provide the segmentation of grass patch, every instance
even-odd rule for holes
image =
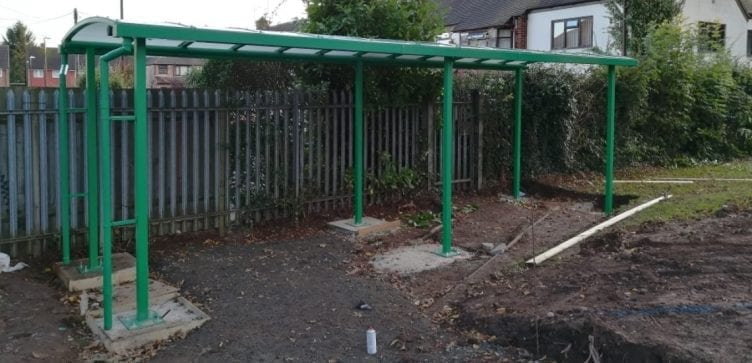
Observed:
[[[635,226],[647,221],[687,220],[709,216],[720,209],[725,205],[735,205],[743,209],[752,207],[752,181],[694,181],[694,184],[615,184],[615,194],[624,195],[634,195],[639,196],[628,205],[622,206],[618,212],[628,209],[665,194],[672,194],[674,198],[658,204],[642,212],[623,222],[623,226]],[[691,167],[671,168],[631,168],[620,170],[616,173],[616,180],[655,180],[659,178],[747,178],[752,179],[752,160],[739,160],[730,163],[706,164]],[[602,185],[592,185],[585,187],[588,192],[602,193]]]

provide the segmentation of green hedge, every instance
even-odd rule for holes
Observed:
[[[725,160],[752,155],[752,70],[745,64],[738,64],[725,52],[698,53],[696,32],[675,23],[667,23],[654,28],[645,40],[645,53],[639,57],[640,67],[619,69],[617,88],[617,166],[644,165],[674,166]],[[604,163],[606,88],[606,70],[600,67],[532,66],[525,73],[523,129],[523,172],[529,177],[542,172],[582,170],[602,170]],[[478,90],[481,96],[481,116],[485,121],[484,142],[487,152],[485,171],[503,178],[510,171],[513,116],[513,75],[494,72],[470,72],[462,75],[458,84],[460,88]]]

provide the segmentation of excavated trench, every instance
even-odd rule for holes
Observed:
[[[535,316],[510,316],[475,318],[466,314],[461,319],[460,325],[466,329],[474,329],[496,337],[496,343],[505,346],[511,346],[525,349],[535,357],[544,361],[568,362],[579,363],[587,361],[592,351],[600,356],[601,362],[697,362],[703,360],[686,352],[661,344],[649,344],[632,342],[590,316],[581,316],[562,320],[547,318],[540,318],[537,323]],[[589,338],[593,339],[592,345]]]

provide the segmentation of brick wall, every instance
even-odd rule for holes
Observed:
[[[50,88],[59,87],[59,77],[54,77],[53,74],[57,74],[59,70],[47,69],[45,73],[46,79],[46,87]],[[32,72],[31,75],[27,69],[26,79],[30,82],[28,86],[33,87],[45,87],[45,79],[41,77],[38,78],[34,77]],[[77,78],[74,70],[69,70],[66,79],[68,88],[77,88]]]
[[[514,45],[515,43],[515,48],[520,49],[527,49],[527,32],[528,24],[526,14],[515,18],[515,23],[514,34],[515,40]]]

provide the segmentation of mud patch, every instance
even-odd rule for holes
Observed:
[[[598,323],[596,319],[588,317],[579,317],[564,321],[544,318],[537,321],[527,316],[511,316],[476,320],[468,317],[462,322],[468,327],[483,327],[486,332],[496,335],[498,344],[509,345],[526,349],[539,359],[560,362],[583,362],[590,358],[591,353],[600,355],[601,362],[676,362],[693,361],[692,357],[684,352],[675,350],[664,345],[638,343],[630,341],[609,327]]]
[[[728,361],[748,361],[752,356],[752,288],[749,282],[752,277],[752,234],[738,233],[752,223],[752,215],[746,212],[718,218],[647,225],[632,231],[613,230],[584,242],[579,251],[535,268],[498,270],[473,288],[484,293],[457,301],[457,310],[462,312],[462,325],[499,338],[499,342],[523,348],[556,361],[583,362],[590,354],[589,336],[595,337],[593,348],[603,355],[603,361],[680,362],[717,361],[719,356]]]

